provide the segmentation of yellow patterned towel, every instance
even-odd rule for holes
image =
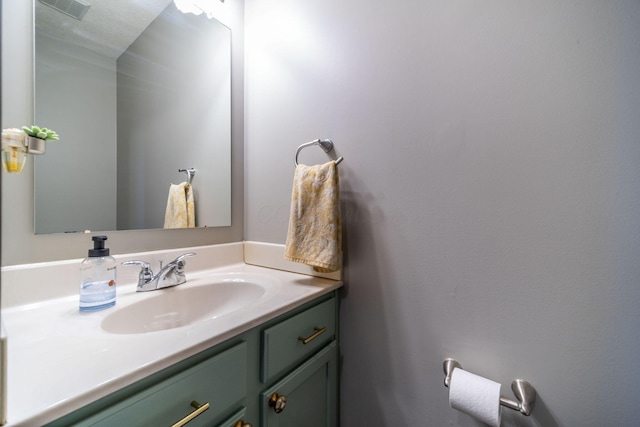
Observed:
[[[195,227],[195,217],[194,200],[192,188],[190,184],[184,182],[177,185],[171,184],[168,197],[164,223],[164,228],[191,228]]]
[[[340,270],[342,262],[342,237],[339,199],[339,184],[338,173],[335,162],[331,161],[323,165],[309,166],[300,164],[296,167],[294,176],[289,225],[286,242],[284,258],[291,261],[298,262],[313,266],[315,271],[326,273]]]

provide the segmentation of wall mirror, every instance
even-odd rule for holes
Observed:
[[[231,222],[231,101],[230,29],[214,19],[179,12],[171,0],[106,0],[70,1],[34,0],[35,21],[34,124],[53,129],[60,135],[60,140],[47,142],[45,155],[34,156],[34,222],[36,234],[163,228],[170,185],[187,181],[187,175],[178,169],[196,169],[191,182],[195,200],[196,227],[230,226]],[[67,11],[56,10],[46,3],[69,4]]]

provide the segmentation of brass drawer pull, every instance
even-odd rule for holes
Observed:
[[[192,401],[191,404],[192,407],[196,408],[195,410],[176,423],[171,426],[174,427],[181,427],[200,415],[204,412],[209,409],[210,405],[211,404],[207,403],[201,405],[196,401]]]
[[[278,414],[282,412],[285,409],[287,400],[285,395],[279,395],[275,392],[270,396],[268,404],[269,406],[274,408],[274,411]]]
[[[252,425],[248,423],[246,423],[241,419],[234,424],[234,427],[252,427]]]
[[[314,327],[315,333],[310,336],[306,338],[299,336],[298,339],[299,340],[305,345],[316,338],[323,333],[326,332],[327,328],[325,327],[322,328]]]

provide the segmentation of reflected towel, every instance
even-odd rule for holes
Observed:
[[[190,184],[184,182],[177,185],[171,183],[165,213],[164,228],[191,228],[195,227],[195,213],[193,192]]]
[[[332,161],[322,165],[309,166],[300,164],[296,167],[294,176],[289,224],[285,248],[284,259],[313,266],[315,271],[325,273],[340,270],[342,262],[342,236],[339,199],[339,182],[336,162]]]

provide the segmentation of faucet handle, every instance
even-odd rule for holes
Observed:
[[[141,265],[141,270],[139,274],[139,282],[145,283],[151,281],[153,277],[153,273],[148,262],[143,261],[139,260],[132,260],[128,261],[122,262],[122,265]]]
[[[179,256],[174,260],[174,262],[179,263],[183,263],[184,258],[189,257],[195,256],[197,254],[194,252],[189,252],[191,253],[186,253]]]
[[[125,261],[120,264],[123,265],[141,265],[141,266],[143,270],[150,269],[150,264],[147,262],[140,260],[128,260],[130,261]]]
[[[194,256],[197,254],[194,252],[189,252],[191,253],[186,253],[181,255],[176,258],[173,262],[176,266],[176,273],[181,274],[185,273],[183,269],[186,263],[185,264],[184,258]]]

